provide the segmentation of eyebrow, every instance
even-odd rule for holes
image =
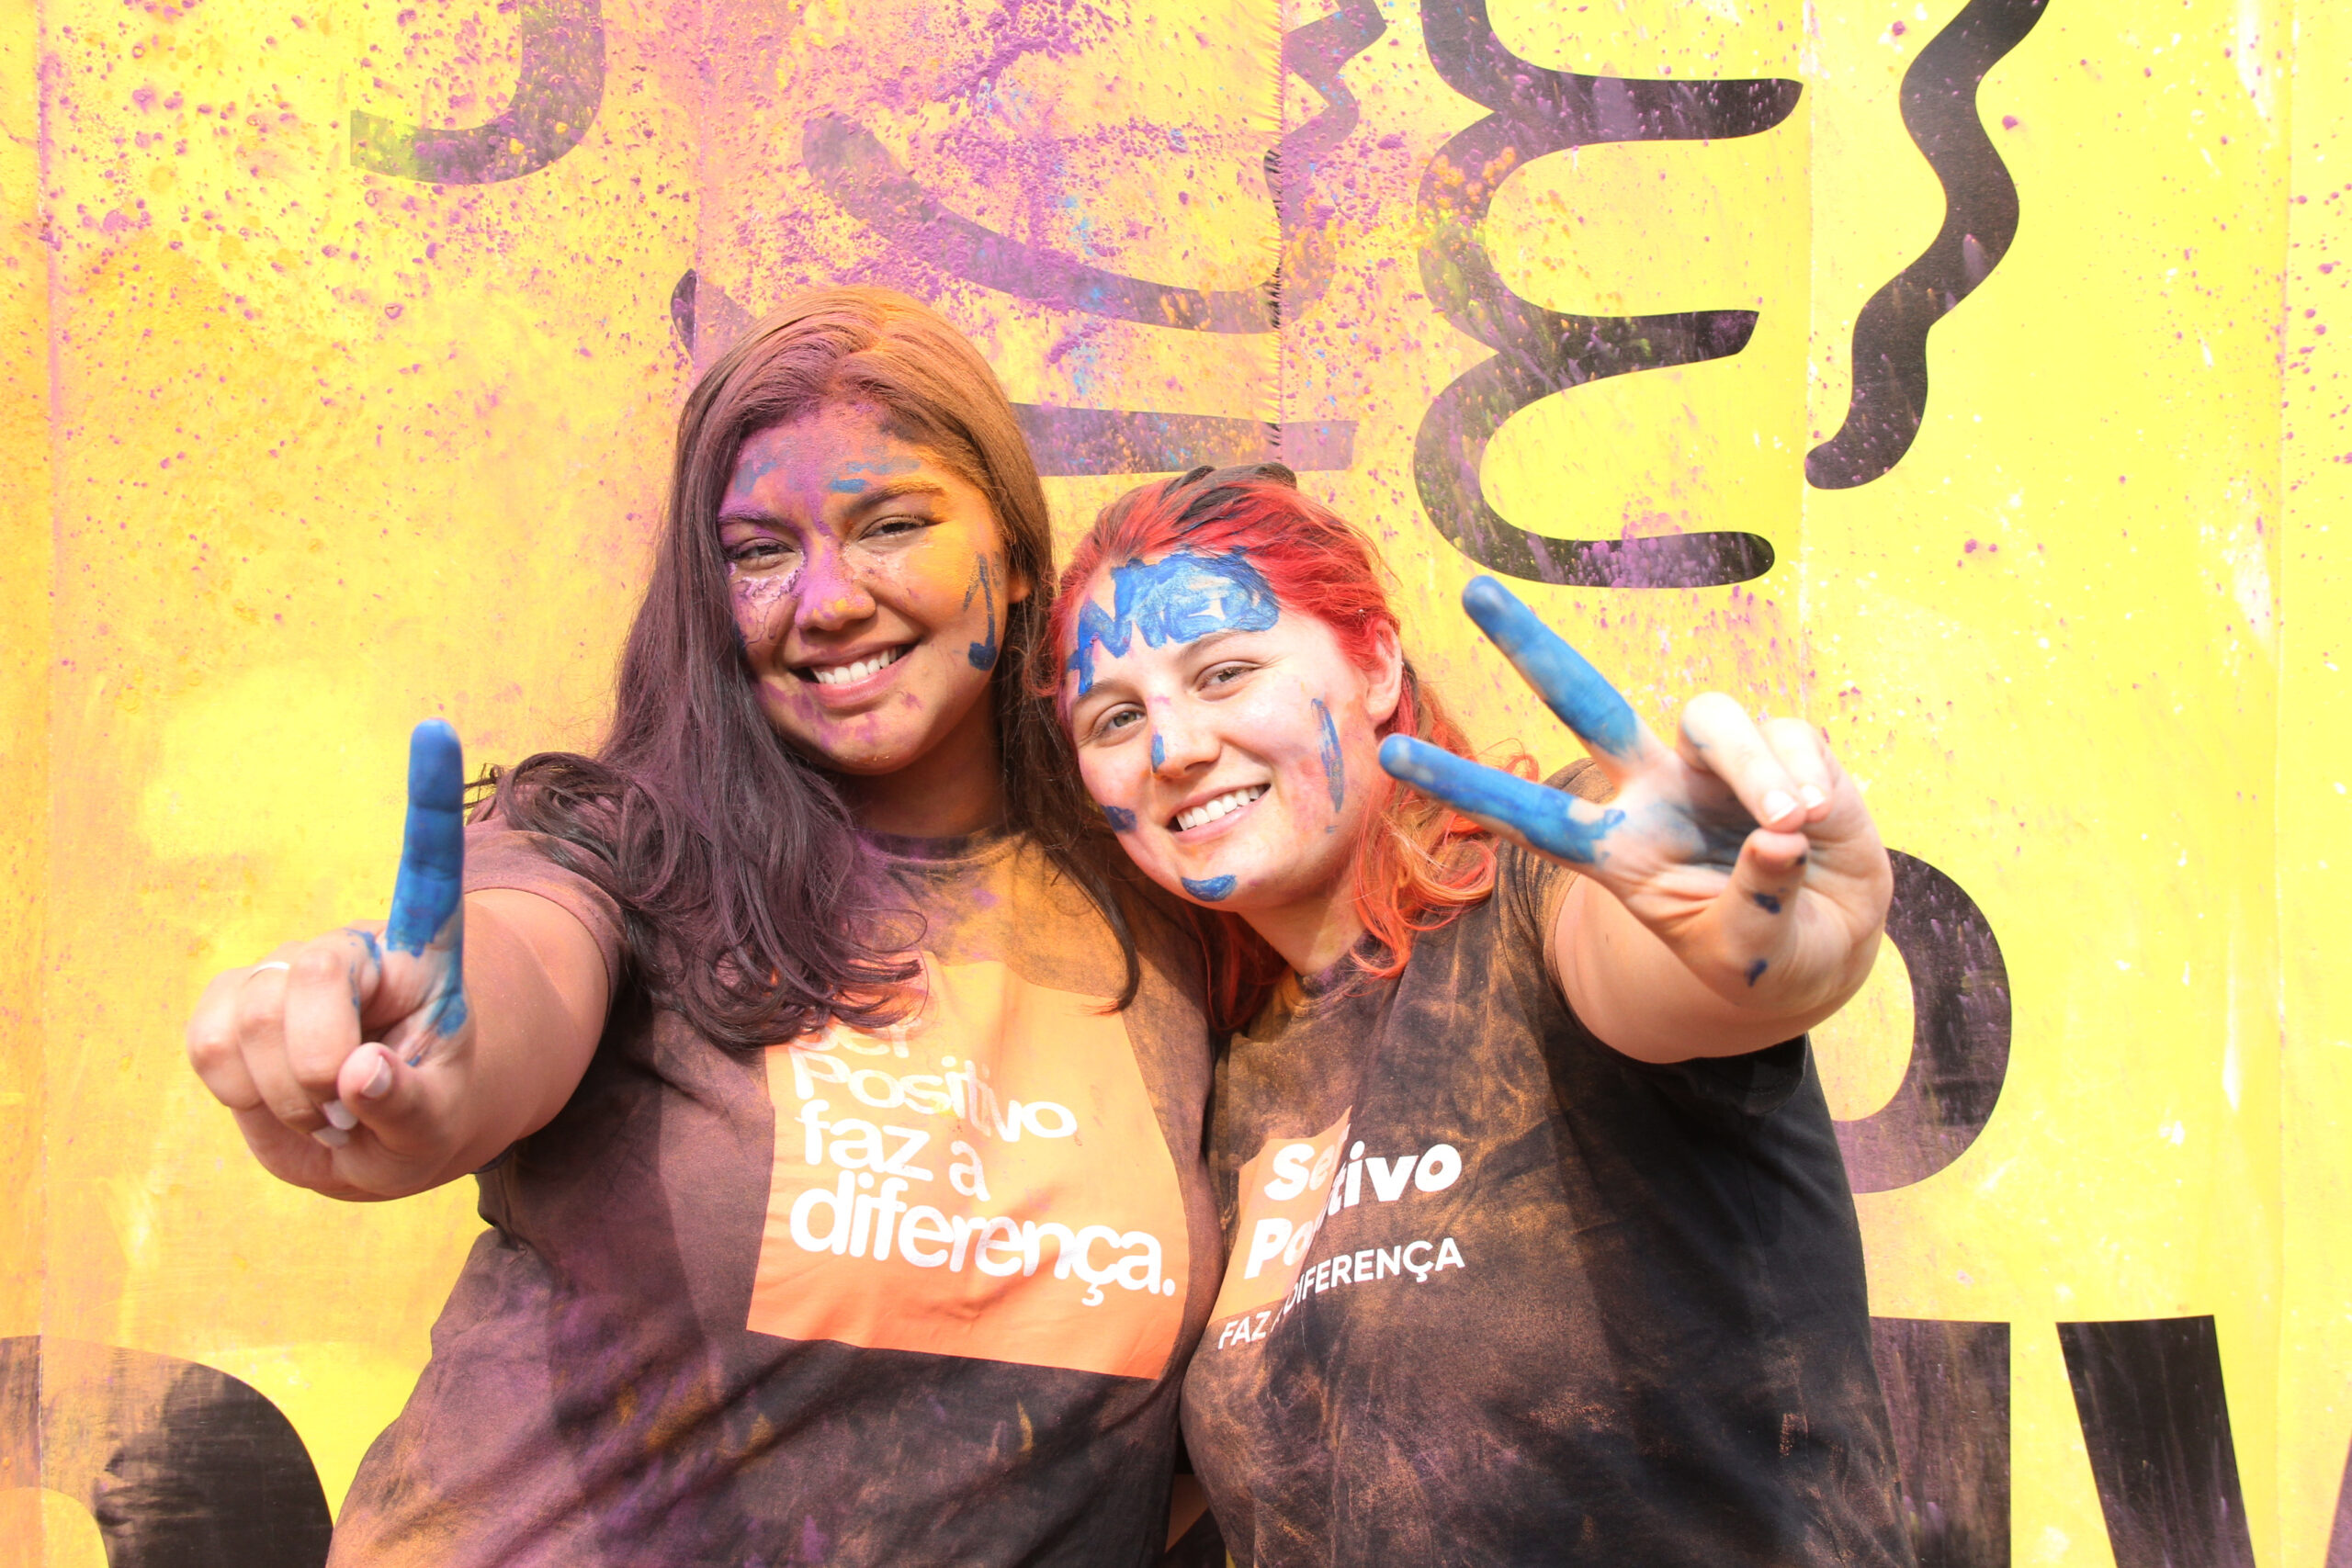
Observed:
[[[845,508],[844,521],[853,521],[891,501],[908,496],[944,497],[949,493],[944,486],[935,481],[920,478],[906,478],[877,481]],[[768,512],[748,510],[737,505],[722,506],[716,520],[718,524],[771,525],[779,520]]]

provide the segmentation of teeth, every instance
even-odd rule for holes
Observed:
[[[886,651],[850,664],[827,667],[812,667],[812,676],[817,682],[835,685],[852,683],[867,677],[899,660],[906,651],[903,648]]]
[[[1177,814],[1176,825],[1179,831],[1186,830],[1215,821],[1253,801],[1264,794],[1268,786],[1262,784],[1227,793],[1200,806]]]

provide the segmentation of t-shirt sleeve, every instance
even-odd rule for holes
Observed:
[[[1693,1058],[1672,1064],[1649,1063],[1626,1055],[1603,1043],[1577,1018],[1573,1029],[1579,1042],[1689,1108],[1750,1118],[1769,1115],[1790,1099],[1804,1081],[1809,1062],[1804,1036],[1736,1056]],[[1565,988],[1555,966],[1551,941],[1562,903],[1578,874],[1572,868],[1510,843],[1498,852],[1497,897],[1503,899],[1514,939],[1532,942],[1552,987],[1566,1007]],[[1544,781],[1550,785],[1599,804],[1614,797],[1614,786],[1589,757],[1570,764]]]
[[[591,880],[554,860],[547,839],[513,829],[493,808],[466,828],[463,890],[468,893],[493,890],[525,891],[548,899],[578,919],[596,942],[605,968],[609,995],[616,993],[620,983],[624,925],[620,907]]]

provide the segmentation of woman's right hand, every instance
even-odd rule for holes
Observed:
[[[266,961],[220,974],[208,985],[187,1031],[190,1062],[211,1093],[232,1112],[254,1156],[268,1171],[291,1183],[339,1197],[391,1197],[419,1191],[461,1172],[472,1134],[463,1099],[478,1033],[463,967],[463,780],[459,739],[447,723],[430,719],[413,733],[404,843],[390,918],[277,948]]]

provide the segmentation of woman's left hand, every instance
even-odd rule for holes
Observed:
[[[1384,769],[1535,852],[1574,866],[1609,894],[1711,993],[1770,1037],[1725,1043],[1749,1049],[1801,1032],[1839,1006],[1867,977],[1892,895],[1889,859],[1859,791],[1813,726],[1793,717],[1756,722],[1732,697],[1710,692],[1685,705],[1677,747],[1665,747],[1604,678],[1493,578],[1479,577],[1464,591],[1464,608],[1582,742],[1617,790],[1611,802],[1600,806],[1399,736],[1382,744]]]

